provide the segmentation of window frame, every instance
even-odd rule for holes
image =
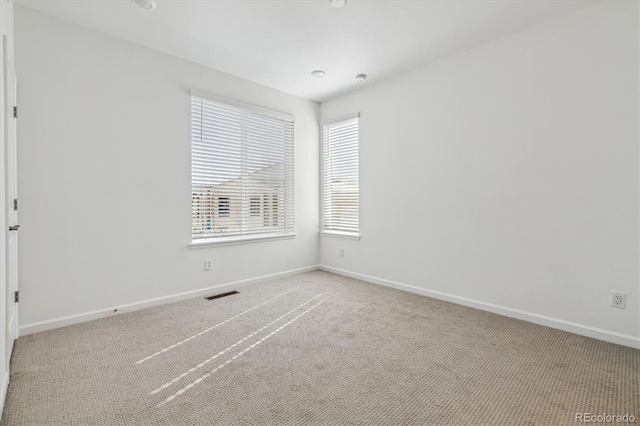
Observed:
[[[354,119],[358,119],[358,140],[357,144],[358,148],[358,181],[359,183],[360,167],[360,112],[354,114],[345,116],[328,121],[323,121],[320,126],[320,203],[320,236],[325,237],[340,238],[344,239],[357,240],[361,240],[361,233],[360,186],[358,182],[358,227],[357,231],[351,232],[332,230],[325,230],[325,223],[324,186],[325,180],[325,161],[324,150],[325,144],[324,131],[325,127],[331,125]]]
[[[251,233],[227,236],[223,235],[205,238],[195,238],[191,231],[191,241],[187,246],[192,249],[206,248],[213,246],[242,244],[265,241],[295,238],[295,197],[294,192],[295,181],[294,177],[295,163],[295,116],[288,114],[271,110],[198,90],[190,90],[189,104],[190,114],[190,121],[193,114],[192,101],[194,97],[219,103],[246,110],[250,112],[280,120],[292,122],[293,128],[293,134],[290,148],[285,144],[285,150],[291,149],[291,168],[290,172],[291,188],[283,193],[284,199],[283,220],[287,223],[289,214],[286,207],[291,207],[290,221],[290,228],[283,230],[276,230],[272,232],[258,233]],[[190,156],[190,174],[193,169],[193,159],[192,155],[193,145],[193,135],[190,130],[189,138]],[[251,199],[256,196],[248,195],[249,207],[246,220],[252,218],[251,205]],[[190,176],[191,189],[190,193],[193,193],[193,177]],[[191,218],[191,228],[193,228],[193,212]],[[285,182],[288,176],[285,171]]]

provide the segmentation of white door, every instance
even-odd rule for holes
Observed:
[[[7,39],[4,35],[3,40],[5,87],[5,124],[5,172],[7,225],[6,246],[6,268],[7,292],[6,299],[7,303],[6,312],[6,354],[7,371],[11,356],[14,342],[18,335],[18,307],[17,303],[18,281],[18,238],[17,171],[17,151],[16,124],[17,120],[16,85],[16,80],[12,57],[8,49]]]

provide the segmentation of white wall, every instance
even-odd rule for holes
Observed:
[[[521,32],[320,105],[323,122],[360,111],[361,241],[321,238],[321,264],[386,285],[411,285],[415,291],[638,347],[639,325],[639,58],[638,3],[634,1],[607,1],[561,16]],[[609,307],[610,290],[626,291],[628,298],[626,311]],[[345,247],[345,258],[338,257],[338,247]]]
[[[327,268],[455,301],[627,344],[637,344],[640,333],[639,290],[638,3],[608,0],[328,102],[320,107],[323,121],[361,111],[361,241],[322,238],[320,260]],[[18,7],[16,13],[16,53],[20,103],[19,140],[21,324],[26,332],[63,324],[55,319],[97,311],[149,299],[311,266],[318,264],[318,108],[317,104]],[[189,89],[194,88],[296,115],[296,239],[190,251]],[[628,293],[627,310],[608,307],[611,289]],[[203,272],[203,259],[214,258],[214,272]],[[345,247],[345,258],[338,258],[338,247]]]
[[[21,320],[23,334],[65,323],[49,321],[139,301],[316,265],[318,261],[318,104],[34,12],[16,6],[16,60],[20,86],[19,151]],[[247,103],[295,115],[295,239],[194,250],[190,250],[190,89],[199,89]],[[204,258],[213,258],[214,271],[204,272]]]

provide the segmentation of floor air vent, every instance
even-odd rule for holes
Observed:
[[[205,297],[206,300],[213,300],[219,298],[228,296],[240,293],[237,291],[231,291],[229,292],[223,293],[211,296]]]

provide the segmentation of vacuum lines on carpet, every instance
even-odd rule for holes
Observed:
[[[199,368],[200,368],[240,344],[257,334],[266,328],[281,320],[288,315],[321,296],[320,294],[312,298],[266,325],[250,334],[217,354],[199,364],[176,377],[150,393],[151,396],[165,389]]]
[[[288,326],[327,300],[326,298],[315,304],[287,322],[261,339],[239,352],[229,359],[182,388],[158,404],[156,409],[170,402],[190,389],[262,343]],[[249,334],[235,343],[170,380],[155,390],[151,391],[149,395],[155,395],[168,388],[202,367],[239,345],[271,326],[312,302],[322,295],[318,294],[267,324]],[[141,364],[153,358],[177,347],[239,317],[246,314],[295,290],[300,287],[295,287],[255,306],[202,331],[179,342],[165,348],[136,362],[136,365]]]
[[[280,327],[258,341],[237,354],[222,364],[213,369],[167,398],[156,406],[156,409],[170,402],[207,378],[241,356],[248,352],[255,347],[259,345],[295,321],[326,301],[328,299],[324,299],[301,313]]]
[[[297,289],[299,287],[296,287],[290,290],[289,290],[247,310],[228,319],[211,327],[200,332],[181,341],[159,351],[140,360],[135,363],[140,364],[149,360],[160,354],[164,353],[181,345],[212,330],[258,308],[280,297]]]

